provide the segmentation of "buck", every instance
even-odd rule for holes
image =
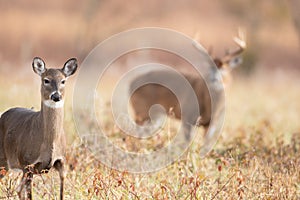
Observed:
[[[47,69],[44,62],[41,58],[35,57],[32,64],[33,71],[41,77],[41,110],[36,112],[31,109],[21,108],[13,108],[3,113],[0,119],[0,167],[5,170],[12,169],[21,169],[23,174],[18,194],[20,199],[32,199],[32,183],[33,175],[46,172],[53,167],[59,172],[60,182],[60,199],[63,199],[64,182],[65,174],[64,168],[65,158],[65,137],[63,128],[64,112],[64,108],[65,84],[68,77],[75,73],[77,66],[77,61],[74,57],[67,61],[62,69]]]
[[[203,126],[207,130],[211,120],[211,100],[208,88],[203,78],[200,78],[198,74],[186,73],[181,73],[190,84],[197,99],[201,117],[190,110],[186,115],[184,120],[182,116],[181,108],[188,107],[190,94],[178,83],[174,79],[176,80],[175,72],[164,70],[152,70],[133,79],[130,84],[129,91],[131,95],[130,100],[131,107],[133,111],[134,120],[137,124],[142,125],[151,120],[149,113],[150,109],[153,105],[158,104],[164,108],[167,112],[171,110],[176,119],[182,120],[185,125],[184,129],[186,141],[190,139],[190,132],[191,128],[190,124],[194,125]],[[221,72],[223,83],[225,84],[229,82],[232,68],[241,63],[241,58],[240,56],[246,47],[244,35],[241,33],[239,37],[235,37],[234,40],[238,47],[235,51],[229,52],[222,58],[213,58],[214,63]],[[164,80],[177,87],[181,94],[180,98],[183,102],[179,102],[175,95],[167,88],[159,84],[158,84],[148,83],[154,80]],[[161,113],[158,112],[154,118],[158,117]],[[141,82],[149,82],[146,84],[142,85]]]

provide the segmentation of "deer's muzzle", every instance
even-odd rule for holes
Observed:
[[[61,95],[57,92],[54,92],[51,96],[51,100],[54,100],[52,101],[57,102],[61,100],[62,99]]]

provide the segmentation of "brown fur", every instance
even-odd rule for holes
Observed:
[[[140,76],[139,76],[131,82],[130,89],[130,94],[132,94],[130,100],[131,105],[133,109],[135,120],[138,124],[142,124],[146,121],[150,121],[150,117],[148,113],[152,105],[157,104],[162,105],[167,113],[171,108],[176,118],[181,120],[186,124],[196,124],[199,116],[195,110],[191,110],[189,103],[191,92],[195,93],[199,104],[198,104],[201,115],[201,120],[199,121],[199,125],[208,126],[210,122],[211,102],[209,93],[206,85],[203,79],[197,76],[191,74],[185,73],[182,74],[192,87],[193,91],[184,91],[179,89],[182,109],[179,102],[174,93],[173,94],[170,90],[163,86],[158,84],[148,84],[144,85],[141,83],[157,79],[163,79],[171,84],[175,84],[173,87],[180,88],[180,85],[177,86],[175,74],[174,72],[162,70],[158,70],[156,71],[151,71]],[[183,116],[180,109],[187,111]],[[190,126],[186,126],[187,131],[189,132],[191,127]],[[186,134],[186,138],[190,138],[189,133],[184,133]],[[142,86],[138,88],[141,84]]]
[[[198,75],[190,73],[182,73],[182,74],[192,87],[193,91],[189,91],[196,95],[201,117],[196,110],[192,110],[193,106],[188,106],[191,102],[190,99],[192,94],[188,92],[178,83],[174,72],[161,70],[156,70],[141,75],[132,80],[129,93],[131,94],[130,100],[131,106],[133,110],[136,123],[141,124],[150,120],[149,111],[152,105],[158,104],[162,106],[167,113],[171,108],[176,118],[183,121],[186,139],[190,140],[190,135],[191,125],[203,125],[206,129],[209,125],[211,120],[211,109],[212,111],[211,98],[207,86],[203,78]],[[213,61],[222,75],[223,87],[231,82],[231,73],[232,68],[240,64],[241,60],[239,56],[243,52],[246,47],[245,34],[239,31],[239,37],[233,38],[239,48],[232,52],[228,52],[223,58],[214,58]],[[148,83],[156,79],[157,80],[164,80],[175,87],[179,89],[179,101],[171,91],[165,87],[158,84]],[[208,80],[217,80],[215,68],[212,67],[208,75],[209,76]],[[181,110],[185,111],[187,113],[181,113]],[[221,85],[221,82],[216,83]]]
[[[64,165],[65,159],[64,155],[66,143],[63,127],[64,112],[63,107],[54,108],[45,105],[44,101],[51,101],[51,94],[55,92],[60,92],[62,101],[64,98],[64,82],[61,82],[76,71],[77,64],[75,59],[67,61],[65,65],[69,64],[68,69],[46,69],[42,60],[38,58],[35,58],[36,64],[33,63],[34,71],[41,76],[42,83],[41,88],[41,96],[42,102],[40,111],[36,112],[31,109],[21,108],[13,108],[3,113],[0,119],[0,167],[4,167],[5,170],[16,168],[23,170],[23,175],[19,197],[23,199],[22,192],[25,185],[26,193],[26,199],[31,199],[31,189],[33,174],[49,170],[53,165],[59,172],[61,183],[61,189],[60,198],[63,198]],[[50,82],[44,83],[45,77]],[[71,74],[67,73],[72,70]]]

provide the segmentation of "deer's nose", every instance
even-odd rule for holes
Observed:
[[[57,102],[61,100],[61,95],[57,92],[53,93],[51,96],[51,100],[54,100],[52,101]]]

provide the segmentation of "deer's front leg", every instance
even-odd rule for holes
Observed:
[[[64,192],[64,181],[65,175],[64,166],[64,162],[61,160],[57,160],[54,164],[55,169],[59,172],[60,182],[60,200],[63,200]]]
[[[25,181],[26,195],[26,199],[31,200],[32,200],[32,185],[33,173],[30,171],[28,171],[26,177]]]
[[[23,174],[21,182],[19,192],[18,190],[18,195],[21,200],[32,200],[32,184],[33,174],[32,167],[28,166],[23,170]],[[23,192],[23,191],[25,185],[25,196]]]

